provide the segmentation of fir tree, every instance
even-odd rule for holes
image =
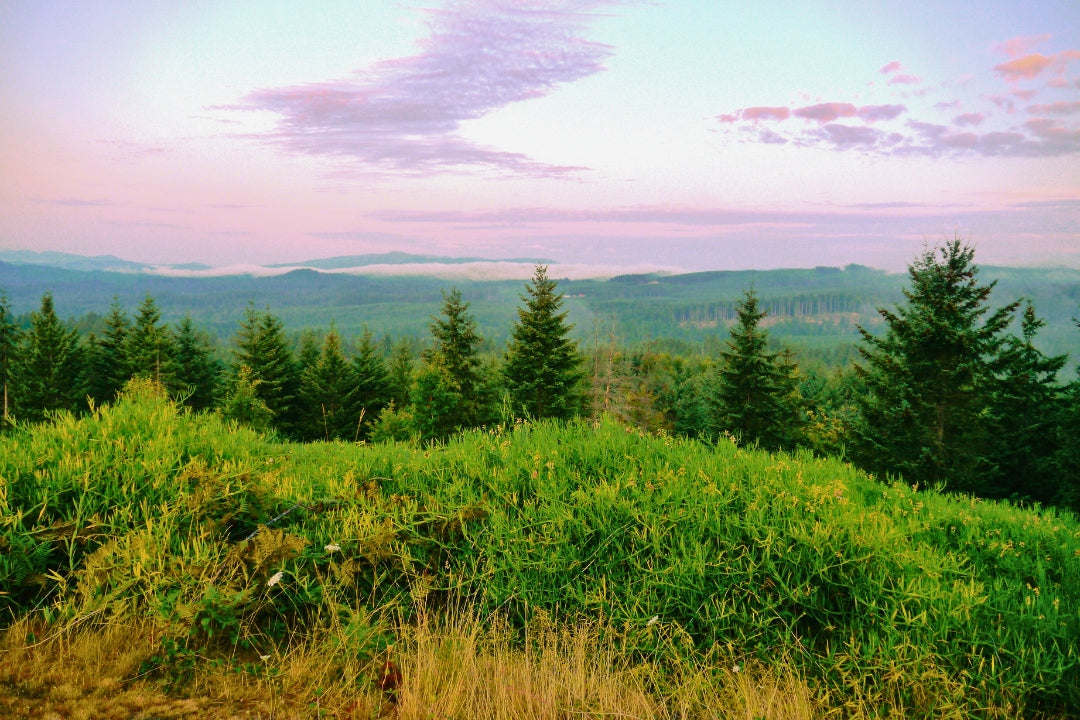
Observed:
[[[487,421],[491,411],[484,388],[479,349],[483,339],[476,329],[476,322],[468,310],[469,304],[463,301],[459,290],[453,289],[449,295],[443,294],[442,317],[432,318],[431,331],[435,343],[424,359],[445,369],[455,381],[458,397],[457,416],[452,423],[458,427],[472,427]]]
[[[223,370],[222,363],[215,356],[209,338],[194,328],[190,315],[183,317],[174,335],[173,345],[175,354],[172,378],[177,391],[181,394],[183,404],[196,411],[207,411],[214,406]]]
[[[353,438],[357,420],[353,412],[353,398],[356,386],[352,368],[342,349],[340,337],[333,326],[325,337],[319,358],[314,364],[304,369],[301,381],[301,394],[309,411],[302,434],[307,437],[315,436],[328,440]]]
[[[220,407],[221,414],[224,418],[246,426],[260,432],[269,432],[273,426],[273,413],[258,393],[259,380],[253,376],[250,367],[241,364],[236,370],[236,375]]]
[[[160,313],[153,298],[149,294],[139,306],[138,311],[126,340],[126,357],[133,377],[149,378],[159,384],[172,390],[172,374],[175,352],[170,331],[160,320]]]
[[[512,330],[512,337],[507,349],[503,375],[512,408],[515,412],[522,411],[534,419],[550,417],[567,418],[580,413],[584,399],[581,386],[584,376],[581,356],[575,343],[567,337],[572,327],[566,323],[566,312],[561,311],[563,297],[556,292],[557,282],[548,278],[546,266],[538,265],[522,299],[526,306],[518,309],[518,320]]]
[[[13,365],[13,384],[16,388],[14,405],[20,418],[32,421],[43,420],[48,413],[63,410],[77,410],[82,396],[80,382],[81,354],[76,330],[66,329],[56,315],[51,293],[46,293],[42,298],[40,310],[31,314],[31,328],[25,336],[25,343],[18,353],[18,362]]]
[[[132,375],[131,367],[127,355],[127,341],[131,328],[131,321],[115,297],[105,321],[105,329],[100,339],[88,344],[86,359],[87,369],[87,392],[97,404],[112,402]]]
[[[788,354],[768,350],[768,334],[759,324],[767,313],[758,307],[756,294],[750,289],[745,294],[737,309],[737,321],[732,329],[725,350],[721,350],[715,385],[715,425],[718,431],[727,431],[744,444],[756,443],[764,449],[792,448],[797,442],[802,421],[801,400],[797,390],[798,382],[797,369]]]
[[[880,473],[900,473],[907,482],[925,485],[943,484],[953,489],[978,491],[992,465],[987,453],[991,429],[987,408],[992,392],[992,361],[1019,303],[1013,303],[990,312],[987,303],[995,283],[979,284],[973,249],[957,239],[937,249],[927,251],[909,269],[910,287],[903,290],[907,302],[894,311],[878,309],[886,324],[886,333],[879,337],[860,327],[862,345],[858,348],[864,364],[856,364],[856,371],[863,383],[863,391],[857,398],[859,413],[853,428],[854,449],[863,466]]]
[[[243,366],[248,367],[254,391],[271,412],[274,429],[288,436],[298,433],[299,415],[298,395],[300,373],[284,333],[281,321],[268,311],[258,312],[250,303],[236,335],[233,365],[235,377],[239,378],[239,369]]]
[[[460,420],[463,401],[459,386],[456,379],[442,362],[441,356],[436,355],[426,360],[416,374],[412,388],[411,407],[411,417],[416,430],[424,440],[444,440],[461,427]]]
[[[21,333],[18,327],[14,322],[7,294],[0,294],[0,384],[2,384],[2,414],[3,424],[5,428],[11,423],[11,390],[13,370],[18,361],[18,353],[21,340]]]
[[[399,411],[411,405],[411,391],[413,380],[413,353],[408,339],[402,338],[395,344],[387,372],[388,392],[390,400]]]
[[[355,386],[352,409],[353,414],[358,420],[352,439],[356,440],[368,439],[378,415],[391,401],[387,371],[370,332],[366,328],[359,341],[352,363]]]

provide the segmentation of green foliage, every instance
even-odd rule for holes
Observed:
[[[462,427],[461,418],[463,413],[464,400],[458,380],[442,362],[442,358],[437,355],[426,360],[414,377],[410,407],[410,412],[415,430],[424,440],[444,440]]]
[[[133,377],[149,378],[160,384],[172,389],[172,372],[174,368],[175,347],[171,333],[165,325],[161,323],[160,314],[154,299],[148,295],[139,306],[138,311],[131,328],[126,337],[124,354]]]
[[[353,439],[358,440],[370,439],[371,429],[381,410],[392,402],[390,382],[385,365],[375,345],[370,331],[365,330],[358,343],[356,352],[352,360],[352,371],[355,383],[352,405],[353,413],[359,420]]]
[[[0,294],[0,391],[2,391],[2,419],[5,430],[11,421],[10,404],[10,393],[12,389],[13,372],[17,363],[21,334],[13,319],[9,302],[6,294]]]
[[[33,421],[44,419],[50,413],[65,410],[73,411],[80,406],[83,395],[80,382],[81,352],[76,331],[65,328],[56,315],[52,295],[47,293],[42,297],[40,310],[31,314],[31,327],[24,337],[24,343],[16,356],[18,361],[13,367],[14,404],[18,419]]]
[[[327,440],[344,439],[353,440],[356,434],[359,418],[355,405],[356,380],[351,363],[344,353],[338,332],[332,327],[325,337],[322,348],[317,360],[304,368],[301,378],[300,393],[308,410],[308,415],[301,424],[307,439],[322,439]]]
[[[535,612],[569,623],[590,618],[615,633],[623,651],[669,662],[712,664],[783,658],[815,684],[902,718],[985,717],[1080,713],[1080,524],[1073,515],[915,491],[903,484],[884,485],[837,461],[647,435],[611,421],[527,424],[469,432],[423,451],[411,445],[276,444],[207,415],[186,414],[153,386],[135,384],[117,403],[77,420],[69,414],[0,439],[0,594],[4,617],[33,613],[61,624],[124,622],[135,615],[157,624],[162,642],[157,668],[172,678],[199,663],[250,652],[283,654],[315,633],[360,622],[357,633],[340,633],[341,653],[374,653],[398,620],[467,603],[478,615],[505,614],[513,631],[523,634]]]
[[[230,388],[219,409],[223,418],[260,432],[269,432],[273,425],[273,413],[256,391],[261,381],[253,376],[251,369],[242,364],[237,370]]]
[[[419,392],[421,397],[430,398],[439,391],[432,383],[439,385],[447,392],[456,395],[452,403],[447,399],[439,403],[439,408],[418,409],[417,418],[433,413],[439,416],[436,435],[445,436],[448,431],[480,425],[488,421],[493,410],[490,393],[486,392],[479,349],[484,340],[476,329],[476,321],[469,312],[469,303],[463,301],[460,291],[455,288],[448,295],[444,294],[441,316],[432,318],[431,331],[434,343],[424,356],[427,368],[421,371],[416,383],[425,383],[429,386]],[[442,370],[453,381],[435,380]]]
[[[799,440],[802,421],[801,398],[798,392],[797,369],[789,355],[770,351],[768,347],[768,333],[759,325],[766,313],[758,307],[758,299],[753,290],[748,290],[737,310],[737,323],[732,329],[726,350],[721,352],[717,371],[715,397],[717,407],[715,425],[718,430],[729,433],[744,444],[755,443],[766,449],[793,448]]]
[[[992,470],[983,452],[992,431],[987,406],[991,393],[993,360],[1019,302],[1003,306],[984,318],[989,310],[987,303],[994,283],[979,285],[977,267],[973,263],[974,249],[957,239],[927,252],[909,268],[910,286],[903,291],[907,302],[894,311],[879,309],[888,327],[882,337],[860,328],[864,344],[859,349],[865,364],[855,366],[866,390],[859,398],[859,416],[854,428],[854,447],[862,465],[881,473],[900,473],[909,482],[927,486],[941,484],[956,490],[978,491],[987,472]]]
[[[246,366],[249,370],[256,395],[271,412],[273,428],[287,436],[297,435],[300,431],[299,424],[302,410],[299,397],[300,369],[295,362],[280,319],[268,311],[258,312],[250,303],[236,335],[233,365],[234,371],[238,375],[239,368]]]
[[[557,282],[547,277],[547,266],[537,265],[531,282],[526,287],[527,296],[520,296],[526,307],[518,309],[518,320],[512,330],[512,338],[507,348],[503,375],[513,410],[534,419],[572,417],[580,412],[583,401],[581,385],[583,378],[582,359],[576,345],[568,336],[571,328],[566,322],[566,312],[561,311],[563,297],[556,293]]]
[[[1063,388],[1057,382],[1058,375],[1068,360],[1066,355],[1047,357],[1034,344],[1035,335],[1045,325],[1029,302],[1021,318],[1021,336],[1009,335],[998,349],[993,365],[994,377],[989,404],[993,441],[989,459],[993,466],[993,472],[979,489],[981,494],[1022,498],[1046,503],[1055,501],[1059,493],[1059,484],[1064,477],[1054,465],[1053,459],[1058,453],[1068,425],[1062,423]]]
[[[131,324],[131,320],[115,298],[105,319],[105,328],[99,340],[88,344],[87,353],[87,393],[98,404],[112,402],[133,374],[127,351]]]

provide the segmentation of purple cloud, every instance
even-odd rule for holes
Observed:
[[[981,113],[963,113],[953,118],[953,123],[958,126],[976,126],[982,123],[986,116]]]
[[[869,105],[860,107],[857,112],[858,116],[864,120],[872,123],[878,121],[890,120],[896,118],[907,110],[906,106],[897,104],[890,104],[888,105]]]
[[[911,109],[905,104],[857,105],[844,102],[823,102],[793,109],[765,106],[741,109],[718,117],[729,124],[724,133],[741,141],[858,152],[886,157],[946,157],[969,156],[998,157],[1047,157],[1080,154],[1080,129],[1075,118],[1080,115],[1080,102],[1070,100],[1027,106],[1022,112],[1013,98],[1030,99],[1038,90],[1015,87],[1015,81],[1045,74],[1060,79],[1069,63],[1080,57],[1080,51],[1067,50],[1052,56],[1023,55],[992,69],[1006,84],[1003,92],[981,96],[984,107],[962,112],[959,99],[947,99]],[[892,61],[878,70],[891,77],[889,83],[910,84],[921,80],[902,74],[899,61]],[[1041,38],[1019,38],[1006,44],[1010,52],[1018,53]],[[817,125],[782,122],[789,117],[801,118]],[[895,94],[911,98],[925,93],[918,90]],[[767,129],[756,126],[763,120],[773,121]],[[754,124],[736,124],[740,120],[752,120]],[[1026,119],[1015,118],[1025,110]]]
[[[548,95],[557,85],[580,80],[604,69],[603,62],[612,54],[612,47],[584,39],[584,31],[595,16],[591,10],[605,4],[604,0],[534,0],[512,3],[495,0],[455,1],[429,15],[430,34],[416,55],[383,61],[347,79],[256,91],[243,98],[240,109],[271,111],[281,116],[276,130],[268,138],[297,153],[349,157],[366,165],[417,172],[473,167],[537,175],[557,175],[581,169],[546,165],[521,154],[479,145],[458,135],[460,124],[510,104]]]
[[[847,103],[830,102],[822,103],[795,109],[792,113],[794,116],[816,121],[825,124],[842,117],[854,117],[857,113],[857,109],[853,104]]]

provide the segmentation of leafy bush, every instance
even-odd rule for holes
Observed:
[[[210,416],[185,414],[147,386],[135,385],[115,404],[78,421],[63,415],[0,440],[0,588],[0,601],[12,618],[38,613],[57,623],[113,622],[137,614],[158,623],[163,641],[157,663],[175,674],[204,656],[245,657],[328,633],[338,645],[335,663],[373,657],[393,640],[390,629],[422,608],[429,612],[468,605],[480,618],[497,614],[522,634],[537,611],[554,619],[597,622],[628,655],[720,665],[784,658],[820,689],[915,717],[990,717],[1038,711],[1076,713],[1080,706],[1080,523],[1071,515],[913,490],[902,484],[883,484],[841,462],[644,435],[615,423],[525,424],[466,433],[440,445],[279,444]]]

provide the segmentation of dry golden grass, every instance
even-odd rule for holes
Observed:
[[[394,718],[400,720],[561,720],[593,718],[776,720],[816,720],[826,713],[806,684],[793,674],[762,666],[663,668],[647,662],[628,663],[593,625],[562,627],[539,622],[522,648],[503,625],[462,615],[436,621],[426,618],[399,630],[400,644],[373,661],[344,663],[332,654],[330,638],[266,659],[271,677],[258,677],[205,663],[185,686],[167,692],[161,679],[139,676],[139,667],[153,652],[157,642],[149,627],[114,625],[59,634],[43,641],[26,622],[17,623],[0,638],[0,717],[20,719],[131,720],[198,718]],[[377,685],[387,658],[400,670],[400,685],[384,693]]]

